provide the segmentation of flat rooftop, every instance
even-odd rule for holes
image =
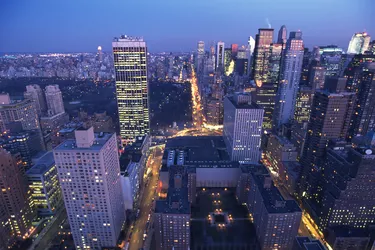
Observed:
[[[225,192],[224,188],[206,188],[206,190],[197,190],[197,198],[196,203],[192,207],[191,230],[191,249],[227,249],[256,250],[260,249],[256,237],[255,227],[251,222],[249,218],[247,209],[245,206],[238,204],[235,195],[235,189],[228,188]],[[226,225],[225,228],[220,228],[215,225],[212,225],[208,219],[208,215],[212,213],[219,208],[223,210],[221,211],[234,219]],[[220,206],[216,205],[215,201],[220,201]],[[213,192],[215,196],[211,196]],[[221,194],[217,197],[217,193]]]
[[[84,147],[78,148],[76,145],[76,140],[74,139],[69,139],[65,141],[59,145],[53,150],[58,151],[70,151],[74,150],[81,151],[100,151],[101,149],[104,145],[113,135],[113,133],[95,133],[95,139],[94,143],[91,147],[87,148],[82,148]]]
[[[231,162],[225,146],[224,140],[222,136],[203,136],[199,137],[191,136],[184,137],[179,137],[170,139],[167,141],[166,148],[163,158],[164,160],[168,160],[168,152],[172,150],[184,151],[184,165],[211,164],[223,163],[227,163]]]
[[[243,102],[237,103],[235,99],[235,96],[229,96],[228,99],[236,109],[260,109],[260,108],[257,104],[253,102],[247,103]]]
[[[160,200],[156,201],[155,212],[156,213],[184,214],[191,214],[190,202],[188,200],[188,189],[187,187],[188,183],[188,179],[186,169],[186,167],[180,166],[173,166],[169,168],[169,186],[166,200]]]
[[[54,156],[52,151],[50,151],[46,153],[41,157],[37,160],[36,164],[29,169],[26,173],[28,175],[40,175],[51,169],[49,168],[55,164]]]
[[[265,180],[272,177],[268,174],[264,174],[252,173],[253,180],[254,180],[260,192],[263,199],[263,202],[266,208],[269,213],[287,213],[302,212],[298,205],[296,201],[292,200],[285,200],[279,191],[277,187],[275,187],[272,181],[270,188],[265,188]]]
[[[326,250],[326,249],[320,241],[315,239],[312,239],[308,237],[298,236],[300,237],[296,237],[296,239],[297,243],[300,248],[300,249],[309,250]]]

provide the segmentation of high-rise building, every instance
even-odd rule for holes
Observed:
[[[364,54],[368,49],[371,39],[371,37],[365,32],[361,33],[355,33],[352,37],[349,44],[347,52],[349,54]]]
[[[185,167],[177,166],[170,166],[168,172],[169,180],[166,180],[169,182],[166,200],[160,200],[155,203],[155,218],[154,220],[155,230],[156,250],[190,249],[190,224],[191,212],[188,191],[188,175],[186,172]]]
[[[197,55],[196,66],[198,74],[203,72],[204,61],[205,53],[205,45],[204,41],[199,41],[197,47]]]
[[[238,161],[241,163],[258,163],[260,159],[260,146],[261,142],[262,126],[264,110],[256,104],[251,102],[251,98],[250,94],[237,94],[234,96],[226,97],[224,103],[224,138],[229,155],[233,161]]]
[[[304,147],[300,162],[302,166],[300,185],[300,195],[304,196],[305,200],[310,204],[316,204],[321,196],[318,195],[322,188],[322,181],[321,177],[322,173],[322,161],[326,152],[327,145],[330,140],[345,139],[347,136],[350,123],[351,113],[352,115],[355,97],[354,93],[345,92],[337,93],[330,93],[326,91],[317,91],[314,95],[314,97],[311,109],[310,119],[308,124],[306,138],[304,143]]]
[[[230,75],[228,74],[226,73],[229,72],[229,69],[231,65],[231,63],[233,60],[232,52],[231,48],[225,48],[224,51],[224,72],[226,75]],[[238,47],[237,50],[236,55],[238,51]]]
[[[317,90],[321,90],[324,89],[324,85],[326,76],[326,69],[323,67],[319,66],[315,66],[311,68],[311,69],[309,77],[309,87],[310,85],[313,93]]]
[[[35,84],[31,85],[27,85],[26,88],[26,92],[24,93],[24,97],[27,98],[32,99],[35,103],[36,110],[38,115],[40,116],[45,112],[47,111],[47,107],[44,94],[42,89],[41,89],[39,85]]]
[[[302,212],[295,200],[284,200],[278,189],[273,183],[271,177],[268,173],[264,174],[264,171],[255,171],[251,174],[248,200],[246,203],[253,222],[255,226],[257,237],[262,249],[274,249],[287,250],[292,249],[294,240],[298,233],[298,229],[301,221]]]
[[[48,85],[47,87],[46,85],[45,93],[48,110],[48,114],[50,115],[54,115],[58,114],[63,113],[65,112],[64,105],[61,92],[58,85]]]
[[[298,92],[296,102],[294,117],[294,121],[299,124],[307,123],[309,120],[311,110],[311,106],[313,95],[312,89],[310,87],[306,86],[301,86]]]
[[[103,56],[102,47],[100,46],[98,46],[97,51],[99,61],[102,62],[103,60]]]
[[[280,44],[286,44],[287,40],[287,30],[285,25],[282,25],[278,33],[278,38],[277,43]]]
[[[252,62],[253,63],[252,68],[252,77],[256,82],[257,86],[261,86],[263,82],[268,82],[270,73],[269,70],[270,48],[273,41],[273,35],[274,29],[260,29],[256,36],[256,40],[254,52],[254,58]]]
[[[279,82],[280,70],[281,61],[283,48],[283,44],[271,44],[270,51],[269,67],[270,75],[269,82],[272,83],[276,84]]]
[[[146,43],[142,38],[123,36],[119,38],[115,38],[112,43],[114,58],[114,62],[116,77],[116,90],[120,128],[120,135],[125,144],[132,143],[137,136],[142,136],[150,132],[149,111],[148,82],[147,75],[147,48]]]
[[[55,165],[53,153],[51,151],[48,152],[38,159],[36,161],[35,165],[29,169],[26,173],[31,194],[31,199],[33,203],[36,210],[40,216],[49,216],[55,214],[59,208],[63,207],[63,202],[61,190],[57,174],[57,170]]]
[[[223,70],[224,68],[224,54],[225,46],[224,42],[221,41],[217,43],[216,50],[216,59],[215,70]]]
[[[375,55],[375,40],[371,41],[373,42],[370,42],[367,52],[370,54]]]
[[[354,147],[349,145],[334,147],[334,146],[327,150],[327,154],[324,163],[323,174],[326,185],[323,186],[321,204],[316,211],[319,216],[317,223],[322,232],[328,227],[344,226],[354,228],[366,228],[375,221],[375,198],[372,191],[375,189],[375,183],[371,180],[375,180],[375,173],[374,168],[375,164],[374,131],[367,136],[362,138],[358,137],[354,138]]]
[[[75,130],[75,139],[68,140],[56,147],[53,151],[65,205],[76,249],[101,249],[101,247],[115,247],[125,219],[125,213],[123,197],[120,180],[120,170],[116,137],[114,133],[106,133],[94,134],[92,127],[88,129],[79,129]]]
[[[252,97],[252,101],[254,102],[260,107],[264,109],[263,122],[263,129],[269,131],[272,129],[272,119],[274,111],[276,92],[277,94],[277,83],[263,83],[261,87],[255,86],[254,85],[255,91],[251,91]]]
[[[357,69],[358,73],[355,73],[355,78],[353,82],[355,83],[353,91],[357,93],[350,129],[349,137],[352,138],[357,135],[365,135],[369,132],[375,130],[375,66],[375,62],[364,64],[362,68]]]
[[[289,123],[293,118],[295,109],[296,99],[298,91],[302,67],[304,52],[304,47],[302,37],[302,32],[298,31],[299,32],[291,32],[288,40],[283,55],[281,68],[280,73],[280,83],[278,87],[278,92],[276,96],[275,107],[273,119],[273,127],[276,129],[280,127],[283,124]]]
[[[18,154],[13,155],[0,147],[0,185],[1,189],[0,196],[0,211],[2,212],[0,215],[0,233],[6,235],[1,235],[0,238],[4,239],[3,245],[7,247],[12,245],[16,239],[20,239],[28,237],[32,228],[32,221],[34,214],[32,207],[32,204],[29,204],[29,199],[30,193],[27,186],[27,182],[24,169]]]
[[[238,44],[231,44],[231,46],[232,58],[236,58],[237,56],[238,48]]]
[[[326,76],[340,76],[341,73],[344,66],[343,63],[344,54],[343,49],[338,47],[338,46],[333,45],[329,45],[327,46],[323,46],[319,47],[320,61],[320,66],[325,68],[325,72]]]
[[[4,131],[8,129],[10,124],[14,122],[21,122],[23,130],[34,130],[40,128],[39,121],[34,101],[29,99],[27,99],[17,102],[11,102],[8,94],[0,94],[0,99],[2,98],[3,100],[0,105],[0,131]]]
[[[253,55],[255,48],[256,41],[255,40],[251,35],[248,40],[248,44],[247,46],[249,50],[250,53],[249,53],[251,57]]]

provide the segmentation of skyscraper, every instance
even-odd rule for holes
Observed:
[[[315,66],[311,68],[309,78],[309,86],[311,86],[313,94],[316,90],[320,90],[324,88],[325,79],[326,75],[326,69],[323,67],[317,66]]]
[[[231,160],[249,164],[254,163],[258,163],[260,159],[260,150],[263,116],[264,110],[256,104],[251,102],[251,96],[248,94],[237,94],[237,95],[225,98],[224,105],[224,138]]]
[[[353,91],[357,93],[356,101],[354,106],[354,110],[351,124],[349,137],[352,138],[357,135],[365,135],[369,132],[375,130],[375,66],[375,62],[371,63],[365,63],[361,68],[357,69],[357,73],[355,73],[354,78],[355,83]]]
[[[309,120],[311,110],[311,106],[313,94],[311,87],[307,86],[301,86],[298,92],[296,102],[295,112],[294,117],[294,121],[299,124],[303,124],[308,122]]]
[[[27,186],[27,182],[24,169],[19,158],[19,154],[13,155],[0,147],[0,185],[1,189],[0,196],[0,221],[0,234],[0,238],[5,239],[4,246],[10,246],[17,238],[22,240],[22,237],[28,237],[32,226],[32,220],[35,212],[32,209],[32,204],[29,204],[29,199],[30,193]],[[0,249],[1,247],[1,239],[0,241]]]
[[[31,85],[27,85],[26,88],[26,92],[24,93],[24,97],[27,98],[32,99],[35,103],[36,110],[38,115],[40,116],[43,114],[42,113],[46,112],[47,108],[45,98],[43,91],[40,87],[39,85],[35,84]]]
[[[103,58],[103,56],[102,47],[100,46],[99,45],[97,49],[98,57],[99,61],[102,62]]]
[[[61,92],[58,85],[48,85],[47,87],[46,85],[45,93],[48,110],[48,114],[51,116],[58,114],[64,113],[65,112],[64,105]]]
[[[277,89],[278,81],[279,83],[280,67],[281,61],[283,48],[283,44],[277,44],[271,44],[270,50],[269,69],[270,73],[269,82],[276,84],[275,89]]]
[[[229,48],[225,48],[224,51],[224,74],[225,72],[227,76],[228,75],[230,75],[226,73],[228,72],[229,73],[229,69],[231,65],[231,63],[233,59],[232,54],[232,50]],[[238,52],[238,47],[237,50]],[[236,53],[237,55],[237,52]]]
[[[204,41],[200,41],[198,42],[197,51],[197,59],[196,66],[198,74],[203,72],[204,61],[205,53],[205,45]]]
[[[254,56],[252,70],[252,78],[256,81],[257,86],[261,86],[263,82],[268,82],[270,73],[269,70],[270,48],[271,44],[273,41],[273,35],[274,29],[260,29],[256,36],[256,40],[254,52]]]
[[[134,37],[122,36],[119,38],[115,38],[112,43],[114,58],[114,62],[116,77],[116,92],[120,126],[120,135],[123,140],[123,144],[127,144],[133,142],[136,137],[148,134],[150,130],[149,117],[149,103],[148,90],[147,67],[147,48],[146,43],[142,38]]]
[[[297,235],[302,216],[302,212],[295,200],[285,200],[277,188],[272,181],[271,177],[268,173],[264,174],[264,171],[256,170],[250,175],[250,185],[247,206],[255,227],[257,237],[262,249],[272,249],[287,250],[292,249],[294,239]],[[264,170],[264,166],[258,167]]]
[[[333,45],[330,45],[326,46],[322,46],[319,48],[320,60],[320,66],[325,68],[326,72],[325,73],[326,76],[339,76],[344,66],[343,63],[343,53],[344,55],[343,49],[338,47],[338,46]]]
[[[304,47],[302,37],[302,32],[298,31],[299,32],[291,32],[284,51],[281,68],[280,75],[280,83],[278,88],[278,92],[276,96],[275,107],[273,119],[273,125],[275,129],[279,128],[283,124],[289,123],[293,119],[297,93],[298,91],[302,67],[304,52]]]
[[[224,42],[221,41],[217,43],[216,50],[216,61],[215,70],[224,70],[224,54],[225,46]]]
[[[361,138],[359,137],[355,138],[353,145],[346,145],[343,147],[333,147],[328,150],[326,158],[324,162],[324,177],[326,185],[323,186],[322,197],[322,206],[319,206],[316,212],[319,216],[317,223],[322,231],[329,227],[344,226],[352,228],[366,228],[375,221],[375,197],[372,192],[375,188],[375,182],[371,181],[375,179],[375,153],[373,132],[367,136]]]
[[[231,46],[232,58],[236,58],[238,50],[238,44],[231,44]]]
[[[10,124],[16,122],[21,122],[23,130],[33,130],[40,129],[40,126],[36,109],[35,104],[33,100],[27,99],[17,102],[11,102],[10,98],[8,94],[0,94],[0,99],[3,100],[0,105],[0,131],[4,131],[10,128]]]
[[[250,53],[250,56],[252,56],[254,52],[255,48],[256,41],[255,40],[251,35],[248,40],[248,44],[247,46]]]
[[[79,129],[75,130],[75,139],[70,139],[61,144],[53,150],[54,156],[65,204],[76,249],[101,249],[101,247],[113,247],[117,245],[117,240],[125,219],[125,213],[123,197],[120,180],[120,170],[116,137],[114,133],[106,133],[94,134],[92,127],[88,129]]]
[[[277,43],[280,44],[286,44],[287,40],[287,30],[285,25],[282,25],[278,33],[278,38]]]
[[[347,52],[349,54],[364,54],[368,49],[371,39],[371,37],[365,32],[361,33],[355,33],[352,37],[349,44]]]
[[[300,183],[300,194],[305,197],[306,201],[310,204],[317,204],[321,197],[319,194],[322,189],[322,161],[325,155],[327,146],[329,141],[341,138],[341,139],[345,139],[347,135],[350,123],[351,114],[352,114],[355,97],[354,93],[345,92],[337,93],[330,93],[326,91],[317,91],[314,95],[313,103],[311,109],[310,119],[308,124],[306,137],[303,152],[300,161],[302,167]]]

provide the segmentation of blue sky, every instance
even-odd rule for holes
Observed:
[[[154,52],[165,51],[188,51],[196,48],[197,40],[204,40],[208,45],[212,42],[221,40],[228,44],[234,43],[245,44],[247,39],[251,34],[254,38],[258,28],[267,27],[267,18],[276,32],[284,23],[289,31],[301,29],[307,47],[318,45],[336,44],[346,49],[352,34],[356,32],[366,31],[375,38],[375,0],[192,0],[188,1],[176,0],[0,0],[0,52],[76,52],[95,51],[98,45],[102,46],[104,51],[110,51],[111,42],[113,37],[123,34],[143,36],[148,43],[149,50]]]

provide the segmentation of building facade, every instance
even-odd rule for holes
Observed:
[[[254,103],[251,102],[251,96],[248,94],[238,94],[234,96],[225,98],[224,105],[224,138],[231,160],[243,163],[258,163],[260,159],[260,150],[263,118],[264,110]]]
[[[368,49],[371,39],[371,37],[365,32],[361,33],[355,33],[352,37],[349,44],[347,52],[349,54],[364,54]]]
[[[55,162],[64,199],[65,205],[76,249],[101,249],[101,247],[113,247],[117,245],[117,241],[125,219],[125,211],[123,197],[120,180],[120,170],[117,145],[115,134],[107,133],[94,134],[92,127],[88,129],[79,129],[75,130],[75,140],[67,140],[53,150]]]
[[[146,43],[142,38],[123,36],[119,38],[115,38],[112,44],[114,60],[116,87],[116,92],[120,126],[120,135],[123,140],[123,144],[127,144],[133,142],[136,136],[142,136],[149,133],[150,129],[149,112],[148,82],[147,75],[147,48]]]
[[[26,88],[26,92],[24,93],[24,97],[27,98],[34,100],[36,109],[37,110],[37,114],[40,116],[47,111],[47,107],[44,94],[42,89],[41,89],[39,85],[35,84],[31,85],[27,85]]]
[[[61,92],[58,85],[47,85],[45,89],[45,93],[49,116],[58,114],[63,113],[65,112],[64,105]]]

